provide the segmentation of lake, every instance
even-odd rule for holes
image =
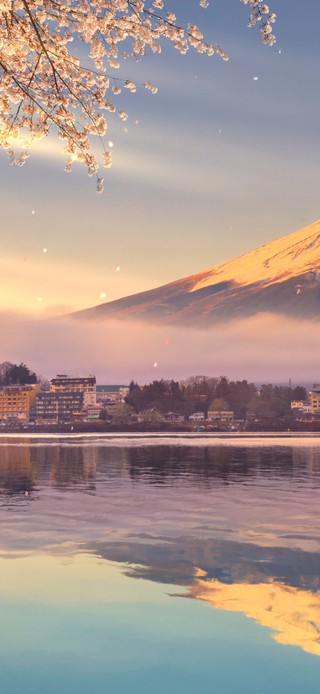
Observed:
[[[316,436],[246,435],[69,435],[0,436],[0,694],[195,694],[318,694],[320,675],[320,438]]]

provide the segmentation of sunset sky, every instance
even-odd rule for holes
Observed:
[[[270,0],[270,9],[279,16],[275,28],[277,43],[272,48],[261,44],[258,30],[247,28],[249,9],[238,0],[214,0],[205,11],[196,0],[182,3],[170,0],[180,22],[196,21],[209,42],[219,42],[230,57],[229,63],[191,51],[183,57],[168,43],[160,56],[148,55],[140,64],[127,62],[119,75],[137,82],[137,94],[122,93],[117,104],[130,114],[125,124],[115,115],[110,117],[106,140],[113,142],[113,168],[104,171],[105,193],[97,196],[94,182],[77,163],[72,174],[64,173],[65,160],[60,150],[60,142],[52,138],[39,144],[23,168],[11,167],[4,152],[0,152],[1,188],[1,212],[0,307],[3,335],[0,360],[28,361],[33,368],[50,376],[57,371],[100,371],[101,377],[115,383],[135,377],[147,380],[155,376],[153,365],[158,364],[157,377],[183,377],[195,372],[221,373],[252,378],[316,378],[313,353],[301,361],[303,346],[296,338],[296,324],[283,324],[256,345],[256,335],[261,333],[261,325],[238,326],[226,350],[224,333],[210,337],[189,334],[189,353],[184,354],[185,334],[177,338],[155,331],[141,345],[131,329],[106,328],[89,334],[87,330],[34,324],[35,318],[49,318],[109,301],[197,273],[299,229],[319,218],[319,153],[320,131],[318,74],[320,6],[316,0],[309,0],[302,6],[301,0]],[[142,88],[146,79],[160,87],[157,96]],[[284,333],[294,348],[288,361]],[[237,361],[229,347],[238,343]],[[277,354],[270,372],[268,357]],[[100,365],[105,357],[113,372]],[[21,324],[21,314],[34,321]],[[78,363],[74,361],[74,342],[77,346]]]
[[[51,140],[41,143],[23,168],[10,167],[3,151],[0,157],[1,180],[2,248],[0,267],[0,309],[25,312],[35,315],[54,315],[76,308],[87,307],[156,286],[205,269],[278,237],[292,232],[318,218],[319,146],[318,33],[320,6],[316,0],[308,1],[302,17],[300,0],[270,2],[270,8],[278,13],[276,46],[270,48],[261,44],[258,30],[247,29],[248,8],[237,0],[215,0],[204,10],[191,0],[183,4],[173,0],[171,4],[181,22],[192,19],[198,22],[208,40],[220,42],[230,56],[229,62],[191,52],[184,57],[167,44],[161,56],[148,56],[139,64],[126,63],[125,75],[138,83],[138,92],[121,96],[123,108],[129,112],[129,119],[125,124],[116,116],[111,116],[107,136],[113,143],[113,167],[105,172],[105,192],[100,196],[96,195],[94,182],[78,164],[72,174],[65,173],[59,141]],[[146,78],[160,87],[155,96],[141,87]]]

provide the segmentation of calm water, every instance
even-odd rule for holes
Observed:
[[[126,436],[105,437],[0,437],[0,694],[203,694],[319,694],[320,669],[320,438],[250,438]]]

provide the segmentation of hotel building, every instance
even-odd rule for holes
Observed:
[[[34,415],[35,411],[36,397],[40,388],[40,384],[32,384],[28,385],[17,385],[0,387],[0,421],[8,423],[17,421],[28,422]]]
[[[43,392],[38,394],[36,400],[36,425],[48,424],[61,424],[68,423],[80,418],[82,416],[83,400],[83,393],[77,392],[60,391],[58,392]]]

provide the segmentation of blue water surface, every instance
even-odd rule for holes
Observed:
[[[267,448],[210,452],[204,448],[144,448],[140,450],[97,448],[67,450],[61,442],[55,446],[37,448],[26,442],[25,447],[0,449],[1,507],[0,600],[0,694],[151,694],[319,694],[320,662],[316,633],[320,629],[318,595],[319,567],[318,528],[315,510],[320,499],[320,453],[317,449]],[[263,604],[265,586],[270,586],[271,606]],[[269,611],[274,613],[274,627],[265,626]],[[220,590],[222,605],[211,593]],[[275,640],[282,633],[284,644]]]

